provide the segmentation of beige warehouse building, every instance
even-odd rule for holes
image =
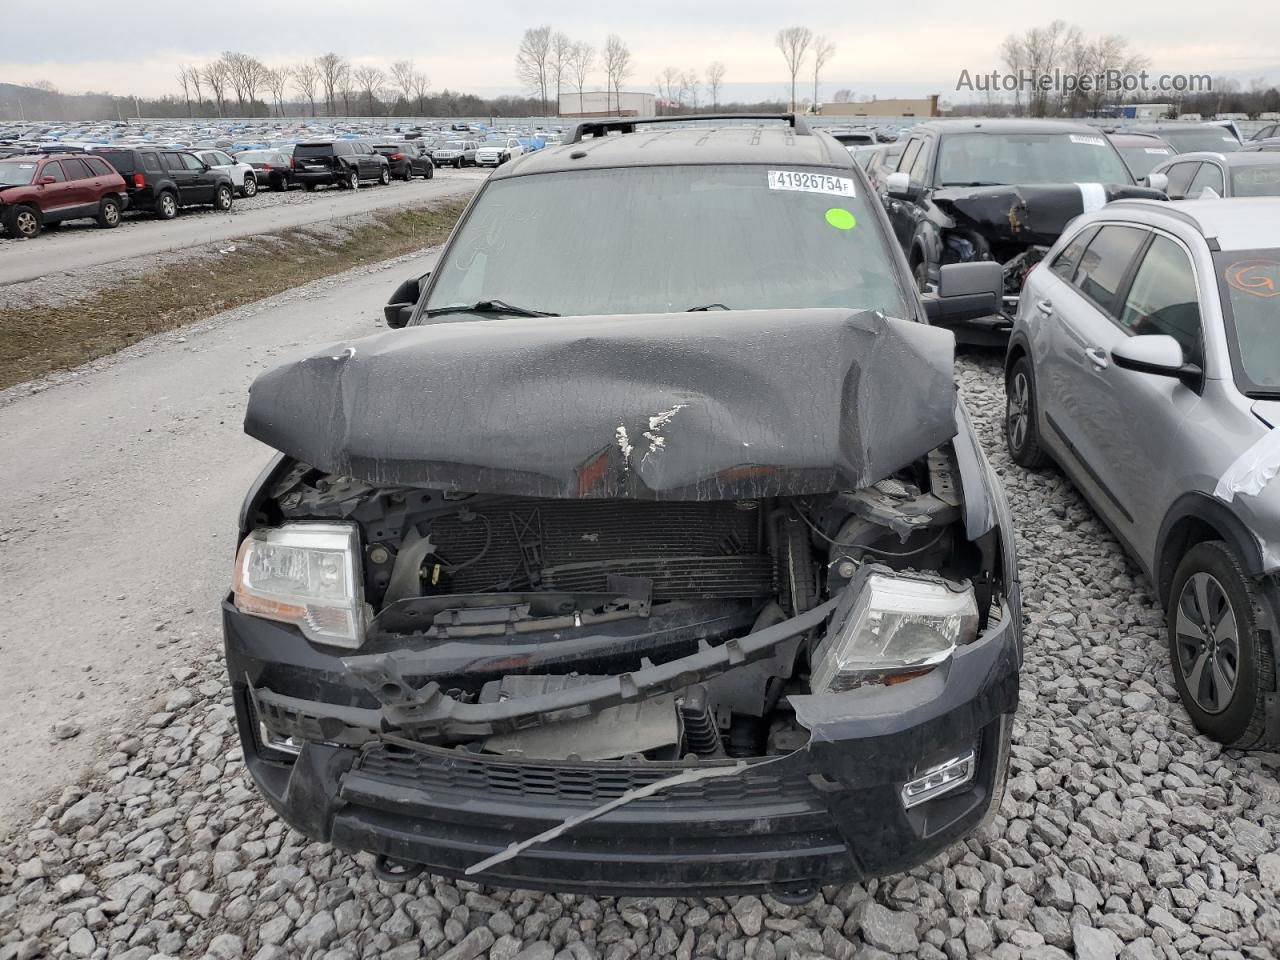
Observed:
[[[939,95],[933,95],[920,99],[888,99],[859,102],[823,103],[818,106],[818,114],[824,116],[873,117],[935,117],[939,115],[938,107]]]

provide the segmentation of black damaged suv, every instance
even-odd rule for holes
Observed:
[[[974,829],[1001,799],[1022,654],[1020,597],[1008,509],[953,384],[954,337],[927,320],[990,313],[1001,291],[997,264],[945,266],[938,293],[921,298],[865,176],[837,141],[784,115],[746,126],[724,117],[585,122],[563,144],[497,169],[466,210],[433,273],[403,283],[385,310],[391,331],[327,348],[261,376],[251,388],[245,431],[281,451],[250,490],[242,510],[233,589],[223,605],[226,655],[245,760],[259,788],[287,822],[309,837],[375,855],[378,876],[399,880],[426,871],[496,884],[600,894],[762,892],[801,902],[827,883],[896,872],[923,862]]]

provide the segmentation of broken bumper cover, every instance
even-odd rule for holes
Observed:
[[[1018,618],[1007,614],[942,667],[910,683],[793,699],[811,737],[805,748],[752,763],[741,774],[687,783],[627,803],[469,879],[499,885],[600,894],[807,892],[819,885],[898,872],[925,861],[975,829],[1002,795],[1021,648]],[[260,739],[254,689],[288,690],[314,727],[349,739],[352,719],[378,713],[364,687],[347,673],[343,660],[308,643],[294,628],[241,614],[226,602],[223,609],[227,658],[246,763],[259,788],[285,821],[310,838],[419,864],[443,876],[464,877],[468,868],[508,847],[682,770],[689,764],[526,760],[423,745],[370,731],[362,744],[306,741],[295,758],[280,753]],[[901,801],[902,785],[929,767],[971,749],[977,754],[972,782],[908,810]]]

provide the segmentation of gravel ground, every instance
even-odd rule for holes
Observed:
[[[922,960],[1088,958],[1271,958],[1280,953],[1280,791],[1277,756],[1229,754],[1195,733],[1174,694],[1160,622],[1146,583],[1073,488],[1054,470],[1031,476],[1009,464],[999,433],[1003,399],[998,356],[978,353],[961,360],[959,377],[981,435],[1006,487],[1019,528],[1028,646],[1008,789],[1000,814],[976,836],[907,875],[833,889],[801,909],[764,899],[591,898],[516,892],[424,879],[396,889],[374,881],[364,862],[294,835],[258,800],[241,763],[221,661],[212,655],[172,671],[147,717],[110,735],[115,748],[86,785],[68,787],[0,850],[0,960],[39,957],[255,957],[536,960],[624,960],[653,957],[779,960],[918,957]]]

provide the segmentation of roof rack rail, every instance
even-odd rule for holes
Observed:
[[[622,117],[583,121],[575,125],[565,143],[570,144],[579,143],[588,136],[595,138],[606,136],[611,132],[634,133],[636,125],[643,125],[723,120],[773,120],[786,121],[798,135],[810,135],[812,131],[805,120],[795,113],[733,113],[729,114],[699,114],[672,116],[634,117]]]

